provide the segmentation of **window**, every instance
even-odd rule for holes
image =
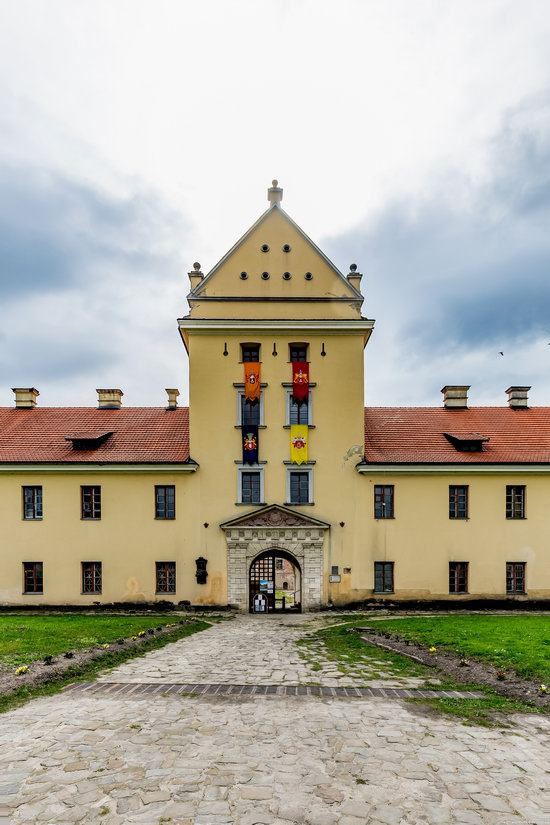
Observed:
[[[522,562],[511,562],[506,564],[506,594],[525,593],[525,581],[526,563]]]
[[[262,486],[261,471],[250,471],[240,470],[240,503],[247,504],[258,504],[262,503]]]
[[[388,519],[394,517],[394,485],[375,485],[374,490],[374,515],[375,519]]]
[[[521,519],[525,518],[525,486],[506,486],[506,519]]]
[[[43,593],[43,562],[24,562],[23,565],[24,589],[24,593]]]
[[[84,520],[97,520],[101,519],[101,486],[81,486],[81,518]]]
[[[289,489],[290,495],[289,502],[292,504],[306,504],[310,503],[310,471],[290,471],[289,476]]]
[[[374,593],[389,593],[394,592],[394,562],[374,562]]]
[[[172,561],[173,562],[156,562],[156,593],[176,593],[176,563]]]
[[[449,488],[449,519],[468,519],[468,486],[455,486],[451,485]]]
[[[292,394],[289,392],[289,399],[288,422],[290,425],[297,424],[309,424],[309,401],[305,401],[299,404],[292,398]]]
[[[157,485],[155,488],[155,519],[168,520],[175,519],[175,486],[171,485],[167,486],[161,486]]]
[[[449,593],[468,593],[468,562],[449,562]]]
[[[289,345],[290,361],[293,362],[304,362],[308,360],[307,355],[308,343],[298,343]]]
[[[276,570],[283,570],[283,559],[279,558],[278,558],[276,559],[275,560],[275,566]]]
[[[260,399],[260,403],[249,403],[245,400],[244,392],[240,393],[241,415],[240,421],[241,425],[260,425],[262,400],[262,396]]]
[[[243,362],[259,362],[260,358],[260,344],[256,343],[248,343],[244,344],[241,344],[241,353]]]
[[[26,520],[39,520],[43,518],[42,495],[42,486],[25,486],[22,488],[23,492],[23,518]]]
[[[82,593],[87,594],[100,594],[102,591],[102,562],[82,562]]]

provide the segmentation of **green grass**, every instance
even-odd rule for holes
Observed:
[[[140,631],[162,626],[178,620],[169,614],[143,615],[127,615],[79,614],[42,615],[0,614],[0,665],[15,667],[21,664],[28,664],[47,655],[57,656],[67,651],[88,648],[135,635]]]
[[[394,633],[405,639],[412,639],[424,645],[453,650],[465,656],[488,662],[499,668],[515,670],[521,677],[534,679],[547,684],[550,680],[550,616],[538,615],[451,615],[427,617],[407,617],[371,622],[372,626]]]
[[[339,670],[345,673],[357,673],[363,663],[373,669],[369,678],[377,678],[380,672],[398,677],[420,677],[426,679],[426,687],[445,690],[474,690],[484,694],[480,699],[412,699],[406,701],[458,719],[465,725],[506,726],[506,715],[519,712],[528,713],[536,712],[536,708],[530,704],[510,700],[489,689],[473,684],[461,684],[432,669],[416,663],[398,654],[375,647],[362,641],[358,633],[348,633],[348,628],[366,624],[365,617],[356,617],[354,621],[322,630],[296,642],[300,648],[300,655],[311,664],[321,659],[330,661],[338,665]],[[383,624],[392,625],[396,633],[396,623],[387,621]],[[438,679],[438,683],[433,683],[434,676]]]
[[[23,704],[31,699],[54,694],[70,683],[92,680],[99,674],[117,666],[130,659],[141,656],[148,652],[161,648],[168,644],[198,632],[210,628],[210,624],[200,620],[194,620],[183,625],[177,625],[171,633],[160,636],[148,636],[138,647],[118,650],[114,648],[108,651],[98,660],[82,665],[76,665],[65,671],[61,677],[53,674],[49,681],[36,687],[21,687],[15,692],[6,696],[0,696],[0,714]],[[164,625],[169,616],[163,615]],[[160,626],[159,616],[156,625]],[[102,617],[87,617],[91,618],[104,618]]]

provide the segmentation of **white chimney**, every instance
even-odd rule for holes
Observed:
[[[444,407],[448,409],[466,409],[468,405],[468,390],[470,389],[470,385],[447,385],[442,388]]]
[[[37,398],[40,393],[36,388],[32,387],[30,388],[11,388],[15,395],[15,405],[17,409],[32,409],[36,407],[37,403]]]
[[[98,397],[98,409],[121,409],[123,392],[119,389],[97,389]]]
[[[168,410],[175,410],[178,405],[177,399],[180,394],[178,388],[166,388],[166,392],[168,397],[168,404],[166,408]]]
[[[511,409],[528,409],[528,393],[531,388],[530,386],[511,386],[505,391],[508,395],[508,404]]]
[[[283,196],[283,189],[278,186],[278,182],[275,178],[272,182],[272,186],[268,190],[268,200],[272,207],[276,205],[281,203]]]

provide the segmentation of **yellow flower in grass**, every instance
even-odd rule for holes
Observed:
[[[539,687],[539,692],[541,695],[545,695],[548,694],[549,690],[548,686],[545,684],[541,684]]]
[[[431,646],[429,649],[430,654],[434,655],[437,651],[437,648],[435,646]]]
[[[105,643],[101,645],[102,650],[103,649],[109,649],[111,644]]]
[[[27,665],[21,665],[15,669],[15,675],[22,675],[28,672],[29,669]]]
[[[137,635],[134,635],[132,636],[131,637],[132,640],[137,640],[138,636],[137,638]]]
[[[137,637],[142,637],[146,635],[145,631],[141,630],[143,631],[139,631],[137,635],[139,636]]]

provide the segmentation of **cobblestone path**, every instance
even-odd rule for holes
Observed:
[[[23,825],[74,823],[204,825],[364,825],[426,825],[430,823],[461,825],[550,825],[548,802],[550,751],[550,721],[539,716],[516,716],[512,729],[469,728],[435,715],[423,715],[398,700],[301,696],[163,695],[162,683],[296,684],[301,681],[338,682],[338,672],[329,662],[323,671],[313,671],[298,655],[293,641],[312,628],[312,619],[298,616],[286,619],[241,617],[127,663],[102,678],[106,682],[148,682],[159,685],[159,692],[139,698],[68,692],[34,702],[0,717],[0,823]]]

